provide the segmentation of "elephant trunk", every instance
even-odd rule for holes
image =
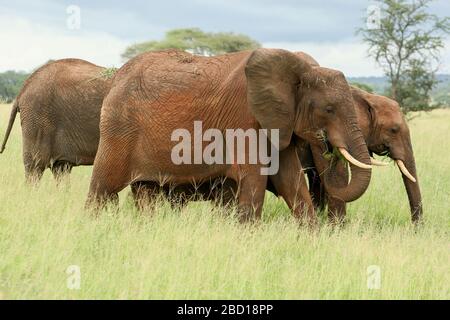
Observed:
[[[418,180],[416,167],[415,163],[415,159],[413,154],[412,147],[408,147],[403,162],[407,170],[414,179],[409,178],[405,173],[401,172],[405,188],[406,189],[410,206],[412,220],[415,224],[419,222],[423,214],[422,207],[422,202],[421,193]],[[408,142],[407,145],[411,145]]]
[[[343,175],[339,167],[342,166],[341,160],[334,158],[330,160],[326,160],[323,155],[324,150],[316,146],[312,146],[314,160],[321,174],[323,175],[325,187],[329,195],[336,199],[346,202],[350,202],[359,198],[367,190],[370,180],[371,174],[371,170],[366,168],[362,168],[352,163],[349,163],[351,174],[351,179],[349,183],[348,179],[348,175]],[[359,162],[363,164],[370,164],[371,162],[367,147],[363,136],[359,128],[357,127],[356,122],[350,122],[347,131],[352,140],[347,145],[348,153]]]

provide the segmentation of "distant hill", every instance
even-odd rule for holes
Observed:
[[[356,82],[356,83],[360,83],[368,85],[377,93],[382,94],[385,90],[387,86],[388,80],[387,82],[387,77],[378,77],[373,76],[369,77],[348,77],[348,81],[351,83]]]
[[[433,101],[444,104],[450,107],[450,74],[438,74],[437,78],[439,82],[437,86],[432,93],[432,97]],[[388,81],[387,77],[348,77],[348,82],[353,82],[362,83],[368,85],[373,88],[374,92],[381,94],[385,93],[388,86]]]

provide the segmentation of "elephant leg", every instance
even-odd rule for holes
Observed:
[[[346,212],[346,203],[340,199],[333,198],[329,195],[325,195],[324,198],[328,200],[328,214],[329,222],[334,225],[342,224],[345,218]],[[335,167],[336,176],[340,178],[340,184],[343,188],[348,184],[349,176],[348,170],[346,165],[343,161],[339,161]]]
[[[325,192],[323,184],[320,179],[319,173],[315,169],[311,169],[307,171],[307,175],[309,184],[309,188],[312,200],[315,210],[320,211],[324,210],[324,209],[326,205],[326,199]]]
[[[239,218],[241,222],[245,222],[255,220],[259,220],[261,216],[267,181],[267,176],[260,174],[260,166],[253,166],[252,171],[242,175],[238,178],[238,206]]]
[[[278,173],[270,178],[273,185],[278,194],[283,197],[289,207],[293,211],[294,216],[302,222],[306,221],[309,225],[313,225],[317,224],[317,218],[315,213],[313,204],[299,158],[298,157],[294,146],[290,146],[280,153],[280,163]]]
[[[35,184],[39,182],[41,179],[46,168],[46,166],[43,161],[37,158],[32,156],[30,152],[24,152],[24,160],[25,176],[27,183],[31,184]]]
[[[34,127],[28,125],[26,120],[24,126],[22,127],[23,149],[23,159],[25,170],[26,181],[31,184],[38,183],[41,179],[45,170],[50,166],[51,153],[50,149],[52,144],[51,137],[47,132],[42,132]]]
[[[54,177],[58,183],[67,178],[70,174],[73,167],[71,163],[65,162],[57,162],[52,165],[51,170]]]
[[[99,148],[95,161],[86,205],[87,208],[93,208],[94,210],[98,210],[102,208],[108,203],[118,204],[118,194],[122,189],[126,187],[130,180],[129,167],[127,159],[127,149],[123,142],[118,140],[105,144],[109,147],[103,147],[101,142]]]
[[[155,182],[143,182],[142,181],[131,184],[131,190],[133,198],[135,205],[138,209],[138,210],[142,211],[146,208],[150,207],[151,208],[154,203],[154,201],[158,196],[160,192],[160,186]]]
[[[330,197],[328,197],[328,216],[329,222],[333,225],[339,225],[343,224],[346,214],[346,204],[344,201]]]

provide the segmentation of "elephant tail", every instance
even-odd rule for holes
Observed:
[[[12,108],[8,125],[7,130],[5,135],[4,140],[0,149],[0,153],[3,153],[4,150],[9,137],[12,130],[13,125],[17,114],[19,112],[18,99],[16,99],[12,107]]]

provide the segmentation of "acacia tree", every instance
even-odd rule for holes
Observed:
[[[261,46],[258,42],[245,35],[226,32],[214,33],[205,32],[197,28],[190,28],[188,29],[175,29],[167,32],[164,39],[160,41],[151,41],[135,44],[128,47],[122,55],[123,60],[127,60],[141,53],[148,51],[154,51],[166,49],[178,49],[188,51],[194,54],[209,56],[258,48]]]
[[[383,69],[389,80],[390,88],[389,95],[400,103],[404,113],[416,110],[422,110],[430,107],[430,93],[437,83],[435,75],[439,64],[440,52],[444,47],[444,36],[450,32],[450,17],[441,18],[426,11],[433,0],[377,0],[380,14],[373,28],[360,28],[357,32],[362,35],[363,39],[369,46],[368,52]]]

